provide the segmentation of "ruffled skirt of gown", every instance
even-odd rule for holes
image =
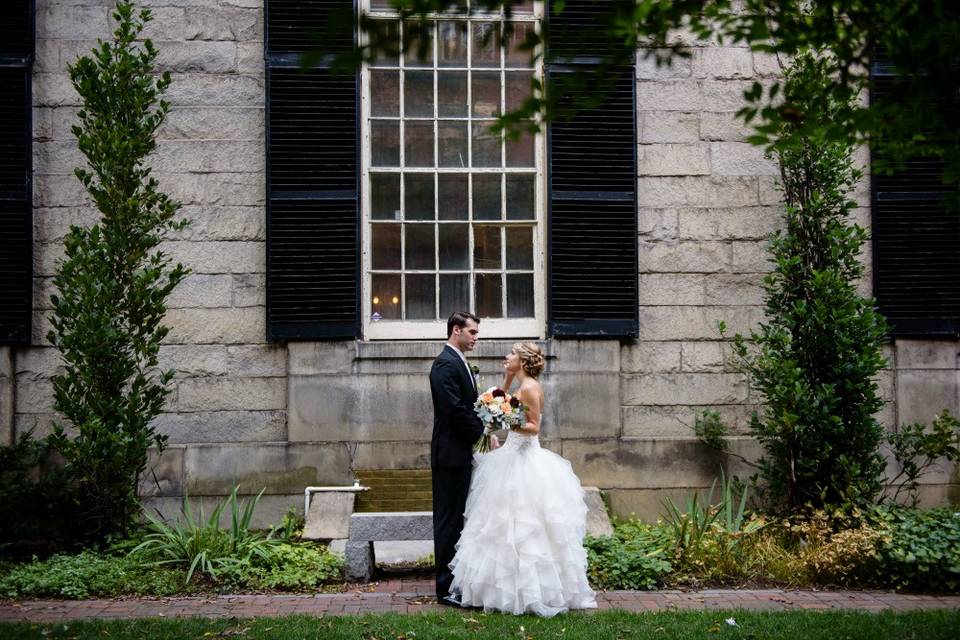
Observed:
[[[583,544],[587,509],[582,488],[568,461],[551,451],[541,448],[537,437],[511,432],[503,446],[480,457],[474,470],[465,510],[465,525],[450,565],[453,573],[452,593],[462,605],[517,614],[530,613],[547,617],[572,609],[596,608],[596,600],[586,578],[587,558]]]

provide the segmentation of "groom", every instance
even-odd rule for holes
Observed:
[[[471,479],[473,446],[483,433],[484,428],[473,407],[479,393],[464,354],[472,350],[479,336],[479,318],[468,312],[459,311],[452,314],[447,323],[448,341],[433,363],[430,373],[430,382],[434,411],[434,422],[431,447],[434,541],[436,568],[436,590],[439,603],[446,604],[453,577],[448,565],[455,555],[455,546],[463,528],[465,506]]]

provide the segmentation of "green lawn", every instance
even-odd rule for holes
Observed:
[[[468,638],[472,640],[540,640],[556,638],[585,639],[654,639],[675,640],[733,638],[760,640],[794,639],[801,640],[954,640],[960,636],[960,610],[900,613],[822,612],[759,613],[702,611],[635,614],[620,612],[605,612],[592,615],[567,615],[548,620],[526,617],[453,612],[412,615],[393,614],[322,618],[299,616],[242,620],[209,620],[197,619],[118,621],[90,621],[48,625],[24,624],[0,624],[0,638],[21,640],[72,639],[189,640],[209,638],[237,638],[245,640],[423,640],[437,638]],[[733,616],[738,626],[731,626],[724,621]]]

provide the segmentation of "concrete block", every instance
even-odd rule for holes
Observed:
[[[709,147],[701,144],[643,144],[639,147],[638,170],[639,175],[661,176],[706,175],[711,173]]]
[[[704,278],[703,274],[675,273],[641,273],[639,277],[639,305],[644,306],[671,305],[688,305],[699,306],[705,304],[704,283]]]
[[[170,241],[163,244],[162,248],[174,262],[180,262],[189,267],[197,274],[264,273],[265,269],[265,245],[261,242],[234,241],[230,242],[199,241]]]
[[[623,407],[623,438],[691,438],[694,434],[694,427],[698,416],[708,409],[719,412],[722,422],[729,428],[731,435],[747,435],[750,416],[758,408],[751,405],[669,405],[665,406],[649,405],[627,406]],[[674,399],[665,399],[669,402]]]
[[[785,56],[780,56],[776,54],[755,51],[753,54],[753,65],[755,74],[762,77],[778,77],[782,75],[784,67],[789,63],[789,59]]]
[[[179,376],[186,377],[222,376],[228,374],[227,355],[227,349],[224,345],[210,344],[208,345],[161,345],[159,353],[159,366],[163,369],[174,369]]]
[[[256,377],[281,377],[286,375],[286,367],[287,359],[286,346],[281,344],[268,344],[264,345],[240,345],[227,347],[227,373],[232,375]]]
[[[705,303],[709,305],[763,305],[762,274],[714,274],[704,278]]]
[[[666,80],[691,77],[692,57],[682,58],[675,55],[670,58],[667,64],[658,64],[653,50],[641,49],[638,53],[636,68],[636,75],[639,80]],[[660,53],[665,53],[661,49]]]
[[[642,272],[691,273],[712,273],[729,270],[732,257],[730,245],[724,242],[703,241],[687,242],[652,242],[640,241],[639,246],[639,260]]]
[[[637,86],[637,107],[639,111],[674,111],[689,112],[698,111],[705,106],[712,108],[710,102],[704,102],[700,81],[685,79],[683,80],[659,81],[640,81]]]
[[[70,229],[71,224],[87,227],[99,220],[99,213],[93,207],[59,207],[57,208],[35,208],[33,225],[34,233],[34,242],[38,244],[55,243],[62,243]]]
[[[960,341],[900,339],[895,340],[896,354],[896,368],[901,369],[960,369]]]
[[[659,177],[642,176],[639,179],[639,206],[644,207],[664,207],[687,206],[714,207],[749,206],[758,204],[757,177],[745,176]]]
[[[171,444],[273,442],[286,440],[286,412],[281,410],[259,411],[235,411],[218,410],[208,411],[173,413],[163,413],[156,418],[155,425],[158,431],[168,436]]]
[[[313,493],[310,498],[309,509],[305,519],[305,525],[302,537],[308,539],[330,539],[345,538],[349,537],[351,515],[353,511],[356,494],[351,491],[325,491]]]
[[[599,488],[595,487],[583,487],[584,491],[584,497],[587,505],[586,528],[587,535],[594,536],[598,536],[613,535],[613,529]]]
[[[375,566],[375,560],[373,542],[361,542],[347,541],[345,548],[345,571],[347,580],[362,582],[369,582],[372,577]]]
[[[699,307],[668,306],[640,307],[640,341],[715,340],[720,338],[718,322],[722,321],[726,323],[728,334],[746,333],[764,319],[763,307],[731,306]]]
[[[784,199],[781,185],[778,177],[770,175],[762,175],[758,177],[758,194],[760,205],[775,205],[782,206]]]
[[[185,278],[171,293],[167,301],[169,308],[193,308],[206,307],[211,308],[231,306],[233,279],[228,275],[213,275],[197,273],[192,273]]]
[[[735,273],[741,273],[756,274],[769,272],[772,268],[766,242],[744,242],[736,241],[731,243],[732,251],[732,263],[731,270]]]
[[[728,345],[722,342],[702,342],[681,342],[681,370],[685,372],[702,373],[721,373],[727,369],[727,361],[730,355]]]
[[[29,347],[27,348],[17,348],[14,359],[11,352],[11,360],[15,369],[15,375],[18,380],[44,380],[63,370],[63,362],[59,350],[51,347]],[[0,371],[0,378],[10,375]],[[0,354],[2,354],[5,347],[0,347]],[[0,357],[0,363],[2,363],[2,357]]]
[[[620,345],[614,341],[595,341],[573,340],[564,339],[554,341],[554,357],[550,359],[549,370],[551,374],[566,372],[582,373],[591,372],[616,372],[620,370]]]
[[[622,373],[653,372],[672,372],[679,371],[681,363],[681,342],[635,342],[621,346]]]
[[[547,399],[542,427],[545,438],[562,438],[618,436],[620,431],[620,413],[619,373],[590,372],[586,373],[559,373],[543,379],[544,391]]]
[[[265,240],[265,209],[261,206],[214,206],[191,205],[181,208],[181,218],[190,220],[190,226],[171,235],[171,240],[191,240],[196,241],[211,240],[215,241],[234,240],[248,240],[261,241]]]
[[[677,210],[678,218],[678,238],[684,240],[764,240],[782,225],[779,207],[738,207],[722,209],[704,208],[682,208]]]
[[[52,381],[46,380],[25,380],[17,379],[15,385],[14,405],[16,413],[48,413],[52,411],[54,400]]]
[[[697,49],[692,61],[692,73],[694,77],[701,78],[726,79],[742,79],[751,78],[754,74],[752,54],[749,48],[727,47],[706,47]],[[711,106],[708,101],[707,106]]]
[[[722,465],[728,475],[733,474],[745,477],[754,472],[737,459],[709,448],[692,438],[676,439],[612,440],[563,440],[563,456],[570,461],[582,483],[604,489],[671,488],[689,486],[709,486],[712,480],[718,476]],[[752,439],[731,439],[731,449],[750,460],[756,460],[762,451]]]
[[[907,369],[896,371],[897,424],[909,424],[918,422],[930,425],[936,414],[947,408],[955,415],[960,414],[960,370],[938,370],[934,369],[924,370]]]
[[[203,309],[170,309],[165,316],[165,324],[171,327],[171,331],[164,340],[164,344],[254,344],[264,342],[266,337],[265,310],[261,306],[247,308]]]
[[[71,175],[76,167],[85,166],[85,160],[75,142],[60,140],[35,143],[33,156],[34,162],[34,168],[38,173],[54,175]]]
[[[51,5],[44,3],[39,3],[36,12],[36,32],[38,38],[73,39],[87,39],[106,38],[112,31],[113,23],[109,16],[109,9],[105,6],[76,6],[60,4]]]
[[[184,446],[168,446],[159,454],[155,448],[149,449],[146,469],[139,479],[139,496],[144,497],[175,496],[183,495],[184,465]]]
[[[263,39],[253,41],[237,43],[237,58],[236,69],[238,74],[250,74],[254,75],[264,73],[265,65]]]
[[[625,518],[635,518],[651,524],[656,523],[658,519],[662,518],[665,511],[664,502],[669,499],[680,505],[695,491],[705,498],[709,484],[705,487],[689,487],[646,489],[611,489],[604,491],[609,498],[612,512],[616,517]]]
[[[185,73],[174,73],[166,97],[175,107],[184,106],[198,106],[259,107],[263,105],[264,97],[264,80],[262,75],[228,75]]]
[[[433,519],[432,512],[380,512],[378,513],[355,513],[350,516],[349,536],[350,542],[359,541],[416,540],[428,540],[433,539]]]
[[[700,119],[697,113],[678,111],[669,111],[651,110],[638,112],[638,140],[641,144],[660,143],[690,143],[697,142],[700,138]]]
[[[638,233],[640,238],[648,241],[661,240],[673,240],[677,238],[677,214],[676,209],[641,208],[638,213]]]
[[[738,142],[712,142],[710,146],[711,173],[718,175],[734,175],[738,176],[747,175],[762,175],[766,176],[779,175],[779,167],[775,160],[765,156],[763,148],[751,144]]]
[[[259,273],[251,273],[249,274],[234,274],[232,280],[232,294],[231,298],[232,306],[239,307],[266,306],[266,279],[265,274]]]
[[[342,486],[353,484],[348,451],[345,445],[329,443],[280,443],[226,444],[192,444],[186,448],[185,466],[186,488],[190,495],[228,495],[235,485],[240,485],[244,494],[255,494],[265,487],[268,494],[299,495],[302,506],[303,489],[307,486]]]
[[[277,377],[271,378],[250,378],[216,377],[214,378],[190,378],[181,380],[178,385],[178,396],[177,408],[182,411],[247,410],[275,410],[284,409],[286,404],[286,379]]]
[[[419,442],[397,441],[367,442],[358,442],[349,444],[352,450],[352,470],[361,469],[393,470],[398,469],[428,469],[430,465],[430,444],[428,439]],[[425,436],[429,438],[429,433]]]
[[[263,144],[262,140],[167,140],[159,143],[156,154],[151,158],[151,164],[157,171],[170,172],[200,172],[207,173],[218,172],[231,173],[264,171],[265,163]]]
[[[58,71],[53,73],[33,73],[33,100],[35,106],[64,107],[78,107],[80,103],[80,97],[73,88],[66,73]]]
[[[236,45],[232,42],[198,42],[168,41],[156,43],[159,52],[157,60],[158,71],[164,71],[184,73],[196,72],[200,73],[219,74],[235,72],[237,51]]]
[[[54,432],[54,425],[58,423],[64,427],[66,432],[72,436],[75,435],[75,430],[65,420],[61,415],[52,413],[33,414],[15,413],[13,416],[13,439],[19,439],[28,433],[32,434],[33,438],[38,439],[43,438]]]
[[[225,7],[224,8],[187,8],[185,14],[185,28],[183,37],[188,40],[210,40],[215,41],[234,40],[241,41],[262,39],[263,33],[262,12],[258,11],[259,7],[250,8]]]
[[[748,397],[747,383],[743,376],[738,374],[710,373],[656,373],[627,375],[622,378],[622,396],[624,405],[658,405],[667,403],[688,404],[732,404],[746,401]]]
[[[8,446],[14,443],[15,432],[14,421],[15,412],[14,399],[15,384],[13,374],[13,363],[12,348],[8,346],[0,346],[0,446]]]
[[[303,496],[302,491],[298,494],[280,495],[263,495],[258,503],[253,515],[251,526],[256,529],[268,529],[280,523],[284,515],[291,509],[298,513],[302,513],[303,505]],[[144,510],[169,522],[183,520],[183,496],[164,496],[162,497],[147,497],[143,499]],[[199,496],[191,493],[189,499],[194,518],[206,521],[215,507],[225,499],[225,495]],[[222,528],[230,526],[231,513],[228,507],[221,516],[219,523]],[[241,494],[238,501],[241,509],[246,502],[257,495]]]
[[[202,140],[244,139],[261,140],[264,134],[264,110],[262,106],[233,107],[229,106],[211,107],[184,107],[173,108],[158,132],[158,140],[181,140],[185,139]],[[261,48],[260,65],[264,64]]]
[[[700,115],[700,125],[699,136],[702,141],[720,141],[741,142],[748,136],[754,133],[754,128],[736,116],[734,111],[703,111]],[[711,105],[706,105],[706,109],[711,109]]]
[[[701,97],[703,108],[710,111],[721,112],[734,112],[747,105],[743,94],[753,86],[753,80],[709,80],[702,80],[702,92]],[[769,81],[761,81],[765,91]]]
[[[305,342],[292,342],[288,344],[288,370],[291,375],[300,375],[305,376],[321,374],[348,373],[352,370],[354,361],[357,356],[357,343],[351,339],[341,341]]]

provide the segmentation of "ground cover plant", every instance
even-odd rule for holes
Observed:
[[[211,637],[234,637],[246,640],[337,640],[341,639],[420,640],[469,638],[475,640],[574,638],[578,640],[621,639],[658,639],[685,640],[709,638],[749,638],[769,640],[953,640],[960,625],[960,611],[933,611],[899,613],[831,612],[799,612],[755,613],[740,611],[665,612],[638,614],[619,611],[561,615],[551,619],[454,611],[416,615],[391,614],[318,618],[303,616],[271,618],[215,620],[193,619],[71,622],[47,625],[25,624],[0,624],[0,639],[35,640],[57,639],[86,640],[113,638],[161,640],[181,640]],[[725,622],[730,617],[736,625]]]

